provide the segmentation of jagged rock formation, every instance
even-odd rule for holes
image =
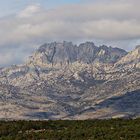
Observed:
[[[65,42],[65,41],[62,43],[57,43],[55,42],[42,45],[29,60],[30,63],[34,63],[36,65],[41,65],[41,67],[44,63],[44,65],[49,64],[56,65],[60,63],[61,65],[64,64],[64,65],[76,62],[87,63],[87,64],[96,62],[107,63],[114,63],[123,56],[127,54],[127,52],[121,49],[117,48],[108,47],[104,45],[99,47],[95,46],[94,43],[90,42],[83,43],[78,46],[77,45],[73,45],[72,42]]]
[[[120,65],[124,67],[135,68],[140,68],[140,46],[137,46],[134,51],[132,51],[127,55],[121,59],[121,60],[116,63],[116,66],[119,66]]]
[[[14,65],[8,68],[0,69],[0,118],[3,119],[77,119],[100,118],[123,117],[138,117],[140,113],[139,92],[140,94],[140,51],[138,46],[134,51],[128,53],[122,49],[109,47],[104,45],[99,47],[95,46],[94,43],[90,42],[83,43],[79,45],[75,45],[71,42],[66,42],[60,43],[54,42],[42,45],[29,59],[26,64],[16,66]]]

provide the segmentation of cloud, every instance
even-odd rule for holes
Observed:
[[[140,13],[139,6],[140,2],[137,0],[117,0],[119,1],[113,0],[99,0],[96,4],[93,0],[85,1],[83,0],[83,3],[79,4],[75,4],[60,6],[54,9],[47,10],[39,4],[35,4],[27,6],[27,7],[15,15],[8,17],[0,19],[0,49],[3,49],[3,46],[11,46],[9,45],[16,46],[21,45],[25,47],[30,45],[28,44],[35,44],[43,42],[51,41],[55,41],[69,40],[73,41],[86,40],[86,39],[91,40],[102,40],[107,42],[111,41],[117,42],[124,41],[128,41],[130,42],[134,40],[139,40],[140,36]]]
[[[34,5],[30,5],[23,10],[11,19],[0,20],[0,28],[2,31],[0,34],[0,43],[4,43],[17,42],[22,43],[36,39],[43,38],[47,40],[62,39],[62,40],[66,39],[70,40],[75,38],[76,39],[82,39],[86,38],[93,39],[91,38],[98,39],[117,40],[140,38],[140,13],[138,5],[135,4],[135,2],[124,2],[123,4],[120,2],[110,2],[110,4],[102,3],[97,3],[89,2],[85,4],[68,5],[50,10],[46,10],[39,5],[38,4]],[[126,1],[122,0],[120,1]],[[5,36],[2,35],[5,34]]]
[[[36,13],[40,12],[41,8],[40,10],[40,4],[33,4],[35,5],[30,5],[28,6],[20,12],[17,16],[20,18],[28,18],[34,16],[36,15],[34,14],[38,14]]]

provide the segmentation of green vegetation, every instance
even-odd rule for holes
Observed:
[[[95,120],[75,121],[67,121],[69,120],[61,121],[62,120],[56,121],[1,121],[0,124],[0,140],[140,140],[140,119],[130,120],[117,119],[113,120]]]

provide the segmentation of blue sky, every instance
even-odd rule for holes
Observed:
[[[55,8],[55,7],[67,4],[79,3],[81,1],[79,0],[0,0],[0,17],[8,16],[9,15],[14,14],[24,8],[29,5],[38,3],[39,4],[48,9]]]
[[[122,48],[129,51],[135,48],[136,45],[140,44],[140,12],[139,8],[140,2],[139,0],[79,0],[0,0],[0,66],[8,66],[12,64],[17,64],[24,63],[34,50],[44,43],[48,42],[57,41],[72,41],[75,43],[79,43],[87,41],[93,41],[95,44],[100,45],[104,44],[109,46],[118,47]]]

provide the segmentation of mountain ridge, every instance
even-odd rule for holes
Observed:
[[[4,68],[0,70],[0,118],[11,119],[82,119],[105,118],[110,118],[119,116],[126,117],[137,117],[140,113],[140,105],[137,99],[140,87],[140,64],[139,56],[140,58],[139,46],[133,51],[129,53],[122,49],[109,47],[103,45],[98,47],[92,42],[88,42],[75,45],[71,42],[66,42],[60,43],[55,42],[51,43],[47,43],[38,48],[24,65],[14,65],[8,68]],[[132,92],[137,91],[135,103],[136,111],[131,107],[125,110],[117,110],[118,102],[122,102],[125,98],[130,99],[132,95],[127,93],[134,93]],[[133,102],[124,102],[125,106],[130,103],[133,107]],[[118,100],[113,100],[116,96]],[[112,104],[108,103],[112,101]]]
[[[72,63],[78,61],[78,62],[89,63],[97,62],[110,63],[112,62],[113,63],[117,61],[117,59],[118,59],[127,54],[127,53],[125,50],[117,48],[108,47],[104,45],[100,46],[99,47],[95,46],[93,42],[88,42],[82,43],[78,45],[73,45],[73,43],[64,41],[65,42],[61,43],[54,42],[42,45],[33,55],[29,61],[32,61],[28,63],[37,63],[37,60],[35,59],[39,59],[39,62],[38,63],[46,63],[54,65],[60,63],[61,63],[62,66],[62,63]],[[47,63],[46,61],[47,59]]]

